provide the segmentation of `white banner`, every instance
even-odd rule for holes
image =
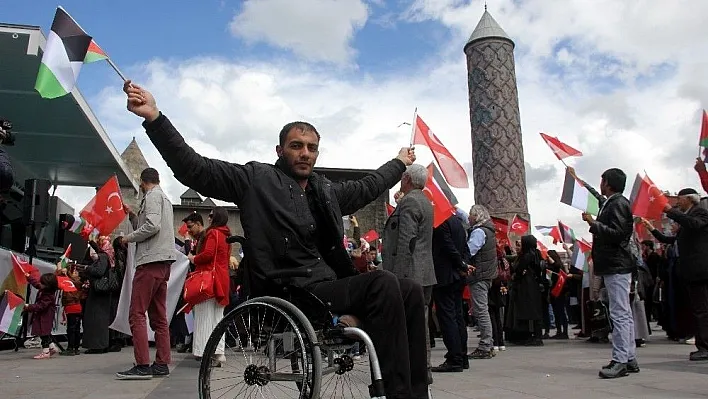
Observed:
[[[128,318],[131,298],[133,278],[135,273],[134,261],[136,248],[136,243],[129,243],[126,265],[126,273],[123,282],[116,316],[113,322],[109,327],[112,329],[128,335],[132,335],[130,329]],[[167,302],[166,311],[169,324],[175,311],[179,297],[182,293],[182,289],[189,269],[189,259],[181,252],[175,250],[176,254],[176,261],[171,265],[170,277],[167,286]],[[146,322],[148,331],[148,337],[149,341],[154,341],[154,331],[150,328],[149,317]]]

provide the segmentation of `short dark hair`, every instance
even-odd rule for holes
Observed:
[[[203,227],[204,223],[203,218],[200,214],[196,212],[192,212],[192,213],[185,217],[185,218],[181,220],[185,223],[189,222],[194,223],[198,223],[202,225]]]
[[[307,122],[299,121],[295,121],[284,125],[279,134],[279,143],[281,146],[285,145],[286,139],[289,132],[294,129],[303,131],[304,132],[314,132],[319,140],[321,138],[319,133],[313,125]]]
[[[158,184],[160,183],[159,174],[157,170],[149,167],[149,168],[144,169],[141,173],[140,178],[143,182],[151,184]]]
[[[58,281],[56,277],[55,273],[46,273],[41,275],[40,279],[40,283],[44,286],[44,290],[49,292],[58,290]]]
[[[228,213],[226,209],[222,207],[214,207],[211,212],[211,223],[209,227],[217,227],[226,226],[228,222]]]
[[[641,242],[641,244],[652,250],[654,250],[654,242],[650,240],[645,240]]]
[[[612,168],[607,170],[603,173],[601,177],[612,190],[612,191],[616,193],[620,193],[624,192],[627,178],[625,173],[620,169],[616,168]]]

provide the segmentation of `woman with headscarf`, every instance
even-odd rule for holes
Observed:
[[[551,296],[550,300],[555,321],[556,330],[556,334],[549,339],[561,339],[565,340],[569,339],[568,332],[568,321],[566,311],[566,306],[568,291],[567,283],[563,287],[558,296]],[[552,272],[551,277],[550,287],[555,287],[558,281],[559,273],[562,271],[568,273],[558,253],[554,250],[548,250],[548,269]]]
[[[542,346],[542,323],[543,319],[541,278],[545,278],[542,274],[541,255],[537,248],[537,240],[534,236],[526,235],[521,238],[521,249],[513,268],[512,285],[509,302],[509,307],[506,328],[520,334],[532,332],[532,334],[523,344],[530,346]]]
[[[115,267],[114,256],[114,250],[108,237],[102,236],[96,241],[89,241],[90,256],[93,262],[90,266],[86,267],[84,274],[89,283],[88,295],[84,309],[82,346],[87,349],[85,354],[93,354],[106,353],[109,348],[109,326],[112,320],[111,315],[111,302],[115,294],[99,292],[95,289],[95,282],[105,276],[110,268]]]
[[[224,208],[216,207],[209,214],[210,224],[197,245],[197,254],[188,256],[189,260],[195,265],[195,272],[214,270],[214,297],[198,304],[194,304],[194,326],[192,347],[194,355],[197,359],[201,359],[207,342],[213,330],[223,317],[225,307],[229,304],[230,294],[229,262],[231,254],[231,246],[225,241],[231,234],[228,225],[228,213]],[[216,367],[226,360],[224,355],[225,343],[223,336],[215,351],[215,358],[211,360]]]

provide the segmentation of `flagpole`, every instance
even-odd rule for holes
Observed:
[[[412,125],[411,123],[412,130],[409,143],[409,147],[413,148],[414,137],[415,139],[415,133],[417,125],[417,106],[414,111],[414,115]]]
[[[124,82],[128,80],[127,79],[124,74],[120,71],[113,61],[109,58],[105,58],[108,63],[114,70]]]

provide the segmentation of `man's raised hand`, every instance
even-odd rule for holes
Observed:
[[[123,87],[123,91],[127,94],[127,109],[138,116],[143,117],[147,122],[151,122],[159,117],[159,110],[156,105],[156,102],[152,94],[141,87],[133,83],[129,80],[126,80]]]
[[[397,159],[401,160],[406,166],[410,166],[411,165],[415,162],[416,158],[415,154],[414,149],[413,147],[403,147],[399,152]]]

